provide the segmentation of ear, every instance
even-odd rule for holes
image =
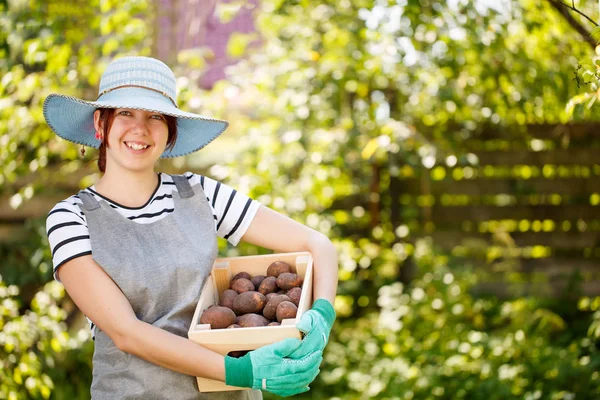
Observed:
[[[100,110],[96,110],[94,113],[93,117],[94,121],[94,127],[96,131],[100,131],[103,133],[101,130],[102,126],[101,127],[100,116]]]

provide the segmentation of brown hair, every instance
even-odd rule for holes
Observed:
[[[108,134],[109,132],[115,117],[115,109],[111,108],[99,108],[100,113],[99,120],[100,125],[102,128],[103,139],[99,149],[98,169],[103,173],[105,172],[106,164],[106,148],[109,147],[108,142]],[[175,116],[164,115],[168,129],[167,150],[173,148],[177,139],[177,120]]]

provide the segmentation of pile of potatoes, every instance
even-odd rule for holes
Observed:
[[[292,272],[292,268],[288,263],[281,261],[275,261],[268,266],[266,276],[262,275],[252,276],[246,272],[241,272],[232,277],[229,289],[224,291],[220,296],[218,304],[211,306],[204,311],[200,319],[200,324],[210,324],[211,329],[228,329],[244,327],[280,326],[282,319],[295,318],[302,290],[303,278]]]

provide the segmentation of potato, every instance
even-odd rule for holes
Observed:
[[[237,318],[238,324],[242,327],[258,327],[267,326],[270,321],[264,317],[264,316],[252,313],[248,313],[240,316]]]
[[[233,303],[234,299],[238,296],[238,294],[235,290],[229,289],[227,289],[220,295],[218,305],[232,309],[233,309]]]
[[[290,289],[289,289],[287,293],[287,295],[296,306],[298,307],[301,296],[302,290],[300,287],[294,287]]]
[[[255,276],[250,279],[256,289],[259,288],[260,285],[265,278],[265,276],[263,275],[258,275],[256,276]]]
[[[267,318],[271,320],[276,320],[276,310],[278,305],[283,301],[292,301],[289,297],[285,295],[276,295],[268,301],[263,310],[263,315]]]
[[[292,270],[291,266],[287,263],[283,261],[276,261],[272,263],[268,266],[267,272],[267,276],[271,276],[278,277],[281,273],[288,272],[288,273],[292,272]]]
[[[247,354],[249,352],[247,351],[232,351],[227,354],[227,355],[234,358],[238,358],[243,356]]]
[[[201,316],[200,321],[201,324],[210,324],[211,329],[221,329],[226,328],[234,323],[236,317],[234,312],[230,309],[226,307],[218,306],[214,306],[206,309]]]
[[[277,293],[269,293],[265,296],[266,298],[266,300],[267,302],[271,300],[272,297],[277,296]]]
[[[231,325],[226,328],[227,329],[231,329],[240,328],[240,325],[234,323],[234,324]]]
[[[264,295],[258,292],[254,291],[248,291],[240,294],[234,299],[233,304],[233,310],[235,314],[240,315],[250,313],[258,313],[262,311],[266,303],[266,299]]]
[[[278,287],[285,290],[291,289],[293,287],[300,287],[303,282],[303,278],[299,275],[292,273],[281,273],[277,278],[276,282]]]
[[[276,313],[277,320],[280,324],[283,319],[295,318],[297,313],[297,308],[292,302],[288,301],[283,301],[277,306]]]
[[[255,291],[255,288],[251,281],[245,278],[239,278],[237,279],[231,283],[231,289],[235,290],[237,293],[241,293],[251,291]]]
[[[264,279],[261,283],[258,289],[258,291],[264,295],[275,292],[277,289],[277,278],[271,276]]]
[[[281,324],[277,322],[272,322],[267,325],[269,326],[280,326]]]
[[[240,278],[244,278],[250,280],[252,279],[251,275],[247,272],[242,271],[242,272],[237,273],[236,275],[231,278],[230,283],[232,283],[236,280]]]

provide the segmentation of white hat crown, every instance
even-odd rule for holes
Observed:
[[[98,100],[105,94],[118,88],[136,86],[153,90],[162,94],[167,97],[177,106],[176,80],[174,74],[168,66],[159,60],[151,58],[138,56],[136,57],[126,57],[120,58],[110,63],[107,67],[101,78],[99,87]]]

